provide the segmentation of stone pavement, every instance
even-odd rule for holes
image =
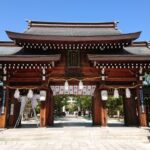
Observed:
[[[150,144],[148,138],[150,138],[150,128],[125,127],[121,126],[113,127],[91,127],[91,120],[86,120],[82,118],[70,118],[68,117],[55,121],[55,127],[41,128],[36,128],[36,125],[34,126],[35,128],[24,128],[12,129],[0,130],[0,150],[57,150],[150,150]]]

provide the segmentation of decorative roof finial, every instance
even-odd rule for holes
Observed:
[[[116,30],[118,29],[118,25],[119,21],[114,21],[114,25]]]
[[[147,46],[150,50],[150,41],[147,41]]]
[[[29,20],[26,20],[26,21],[28,24],[28,30],[31,26],[31,22],[33,21]]]

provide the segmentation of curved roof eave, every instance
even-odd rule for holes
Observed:
[[[125,47],[124,50],[133,55],[149,55],[150,57],[150,49],[147,47]]]
[[[0,45],[0,56],[14,55],[18,52],[21,51],[22,47],[11,47],[9,46],[10,47],[6,46],[8,47],[4,46],[1,47]]]
[[[140,37],[141,32],[130,33],[126,34],[114,35],[105,35],[89,36],[64,36],[48,35],[37,35],[21,33],[14,32],[8,31],[6,31],[7,34],[10,39],[15,40],[26,41],[30,40],[31,42],[31,40],[36,41],[60,41],[64,42],[62,41],[73,42],[86,42],[91,41],[96,42],[103,41],[107,42],[105,41],[119,41],[117,40],[121,41],[123,40],[127,41],[131,41],[136,39]]]

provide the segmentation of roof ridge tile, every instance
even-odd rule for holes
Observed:
[[[114,21],[115,22],[51,22],[37,21],[33,21],[29,20],[28,22],[27,20],[29,28],[32,27],[94,27],[103,28],[101,27],[106,28],[113,28],[117,29],[118,28],[117,26],[118,22]]]

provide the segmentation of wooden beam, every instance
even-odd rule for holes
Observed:
[[[128,78],[123,78],[120,77],[116,78],[106,78],[106,81],[110,81],[113,82],[111,81],[117,82],[121,81],[123,82],[127,81],[125,82],[136,81],[137,81],[137,78],[132,78],[134,77]]]
[[[42,82],[42,77],[40,78],[20,78],[14,77],[16,78],[12,78],[8,81],[11,82],[16,82],[14,83],[21,82],[32,82],[30,83],[37,82]]]
[[[40,63],[45,63],[53,61],[59,61],[61,57],[61,55],[59,54],[55,54],[57,55],[14,55],[4,56],[0,56],[0,61],[1,63],[4,62],[10,63],[15,62],[23,62],[21,63],[26,62],[32,62],[37,63],[38,61],[38,65]]]

